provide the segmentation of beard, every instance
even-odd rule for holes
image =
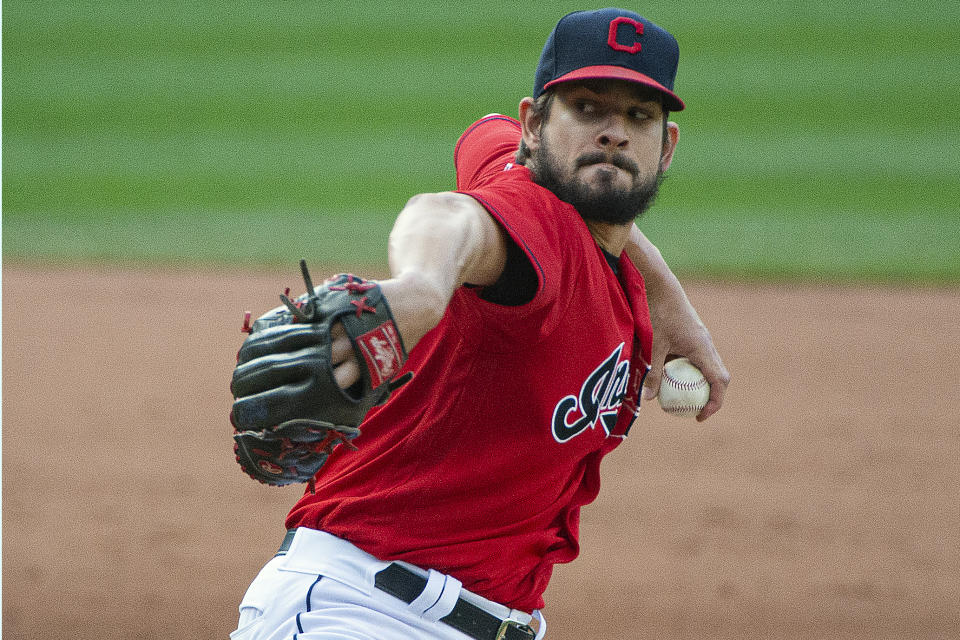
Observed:
[[[665,177],[661,169],[649,178],[640,177],[638,165],[627,157],[618,154],[611,156],[599,151],[587,153],[578,157],[575,163],[575,169],[603,162],[609,163],[627,172],[634,178],[629,189],[614,186],[612,174],[601,175],[596,186],[590,185],[576,177],[564,178],[559,162],[552,156],[543,138],[541,144],[531,155],[534,161],[532,175],[535,183],[551,191],[561,200],[574,206],[583,219],[619,225],[633,222],[654,203],[660,185]]]

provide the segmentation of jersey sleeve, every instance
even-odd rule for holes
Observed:
[[[560,201],[552,193],[532,182],[525,166],[515,166],[477,188],[461,191],[481,204],[521,250],[533,268],[537,279],[536,291],[529,302],[514,306],[506,306],[482,299],[479,290],[461,288],[458,293],[471,300],[470,307],[479,313],[483,330],[506,333],[518,336],[517,325],[521,322],[538,335],[546,335],[562,318],[570,297],[562,294],[575,277],[593,240],[582,219],[572,206]]]
[[[454,160],[457,182],[457,190],[469,190],[487,183],[499,174],[513,161],[520,139],[520,125],[518,121],[507,116],[496,114],[490,114],[472,124],[461,136],[457,142],[454,152]]]

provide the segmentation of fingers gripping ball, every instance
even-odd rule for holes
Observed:
[[[672,415],[680,417],[694,417],[704,408],[710,398],[710,386],[700,370],[696,367],[686,358],[679,358],[667,362],[664,366],[662,379],[658,396],[659,402],[663,410]]]
[[[314,288],[304,261],[300,262],[308,293],[293,301],[282,294],[283,306],[270,311],[246,328],[250,334],[240,349],[231,384],[234,401],[231,412],[237,461],[248,475],[271,486],[311,481],[338,443],[354,448],[350,441],[360,433],[358,427],[371,407],[384,402],[398,385],[394,380],[406,359],[406,353],[387,301],[376,283],[343,273]],[[339,322],[349,338],[361,370],[361,379],[347,390],[336,383],[331,353],[331,327]]]

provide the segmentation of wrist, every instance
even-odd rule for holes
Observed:
[[[408,353],[424,335],[438,324],[442,318],[453,292],[450,287],[418,271],[408,270],[378,283],[389,305]]]

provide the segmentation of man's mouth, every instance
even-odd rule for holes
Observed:
[[[607,162],[600,162],[598,163],[594,163],[586,166],[597,167],[603,169],[609,169],[611,170],[621,168],[611,163]]]
[[[578,157],[576,164],[578,169],[587,166],[597,165],[620,169],[632,175],[637,175],[638,167],[635,162],[621,155],[617,155],[609,156],[601,152],[592,152]]]

